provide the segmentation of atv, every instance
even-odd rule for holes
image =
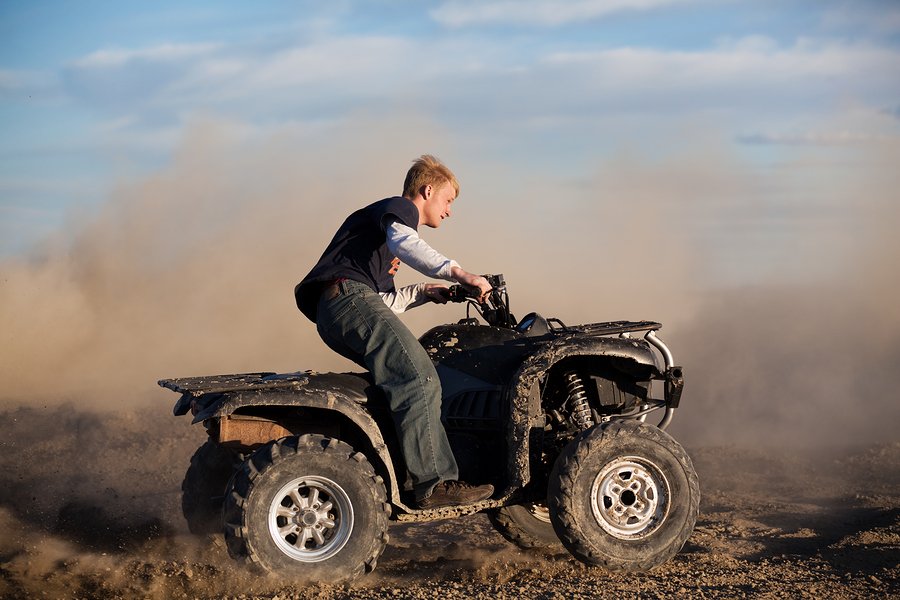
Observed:
[[[283,577],[334,582],[351,580],[373,570],[388,541],[388,522],[432,521],[484,511],[500,534],[524,549],[564,547],[579,560],[611,570],[638,571],[649,570],[675,556],[692,533],[699,510],[699,482],[691,461],[681,445],[665,432],[682,395],[684,376],[666,345],[656,336],[660,323],[621,321],[571,326],[533,312],[518,321],[511,312],[503,275],[486,275],[493,288],[487,299],[479,303],[461,286],[450,287],[447,299],[467,304],[466,319],[429,330],[419,340],[433,359],[442,385],[442,418],[464,482],[495,485],[492,498],[469,505],[426,509],[416,507],[386,400],[367,373],[256,373],[161,380],[159,385],[182,394],[174,408],[175,415],[190,414],[207,429],[209,440],[194,453],[182,486],[182,509],[192,533],[223,535],[230,555]]]

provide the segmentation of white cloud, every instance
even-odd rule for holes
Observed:
[[[856,66],[883,67],[900,66],[900,54],[894,51],[841,45],[833,45],[812,47],[805,43],[800,43],[790,48],[779,48],[764,38],[754,37],[711,50],[689,51],[671,51],[648,48],[624,47],[592,52],[562,52],[549,55],[543,61],[550,65],[600,69],[614,73],[638,73],[642,80],[668,74],[665,79],[678,80],[686,74],[697,75],[711,82],[718,81],[721,76],[742,77],[751,76],[758,81],[786,76],[807,75],[839,75],[852,73]]]
[[[493,40],[438,41],[366,36],[323,37],[267,55],[242,54],[217,44],[159,46],[145,49],[96,52],[72,63],[69,73],[72,92],[95,107],[107,104],[129,109],[143,106],[175,113],[203,106],[224,109],[251,101],[250,111],[293,103],[344,106],[378,97],[389,104],[475,101],[488,113],[498,102],[509,103],[514,95],[517,114],[542,106],[533,116],[547,117],[546,108],[558,104],[566,114],[575,98],[610,105],[646,93],[640,104],[665,109],[673,94],[680,94],[685,105],[706,106],[746,100],[749,92],[761,106],[791,98],[817,97],[828,101],[842,95],[878,98],[883,104],[900,92],[900,83],[875,75],[900,71],[900,52],[868,46],[824,45],[803,39],[791,47],[779,47],[772,39],[761,36],[724,40],[715,49],[696,51],[670,51],[648,48],[626,47],[580,52],[557,52],[532,58]]]
[[[134,61],[161,62],[170,62],[186,60],[210,54],[218,48],[218,44],[202,43],[194,44],[165,44],[139,49],[105,49],[96,51],[72,62],[72,66],[81,69],[99,69],[120,67]]]
[[[325,81],[340,81],[351,89],[363,87],[359,84],[364,81],[366,86],[373,85],[393,73],[395,77],[399,67],[410,62],[408,57],[415,56],[416,48],[403,39],[380,37],[352,37],[339,39],[326,39],[314,44],[288,49],[257,65],[248,81],[255,86],[274,88]]]
[[[556,26],[568,23],[600,18],[619,12],[646,10],[677,4],[696,3],[697,0],[498,0],[494,1],[462,0],[449,0],[429,13],[434,20],[448,27],[461,27],[470,25],[503,24],[518,24],[544,26]]]
[[[722,39],[712,48],[690,52],[637,47],[621,47],[579,52],[537,53],[508,38],[470,37],[427,38],[344,35],[317,35],[270,52],[216,44],[153,47],[123,51],[101,58],[98,52],[70,64],[65,81],[73,98],[103,117],[102,141],[164,151],[187,120],[196,115],[211,115],[259,126],[341,119],[360,111],[375,115],[414,114],[430,116],[471,138],[502,136],[510,146],[525,147],[543,133],[565,139],[566,147],[594,147],[598,132],[638,138],[663,128],[681,127],[687,118],[706,122],[714,113],[731,126],[730,134],[747,142],[787,143],[792,135],[819,144],[868,140],[873,128],[848,126],[843,136],[818,137],[790,132],[817,131],[815,115],[833,114],[849,102],[884,110],[900,96],[900,81],[883,74],[900,71],[900,52],[886,47],[815,42],[806,38],[786,47],[763,35]]]
[[[720,50],[736,52],[745,52],[766,53],[778,50],[778,42],[771,37],[757,34],[735,38],[730,36],[718,39],[717,48]]]
[[[876,143],[896,141],[900,140],[900,136],[881,133],[844,130],[839,131],[813,131],[791,132],[769,132],[746,134],[738,136],[739,141],[750,144],[795,145],[826,146]]]
[[[789,48],[773,47],[770,42],[754,39],[747,42],[705,51],[666,51],[643,48],[618,48],[593,52],[557,53],[547,56],[535,68],[553,81],[557,89],[565,89],[607,106],[621,106],[625,110],[629,101],[637,108],[666,112],[712,108],[744,110],[759,114],[774,110],[786,115],[835,105],[851,100],[881,105],[900,94],[900,80],[882,76],[886,73],[900,72],[900,55],[897,51],[863,46],[817,45],[802,41]]]
[[[15,71],[0,69],[0,90],[11,90],[20,87],[22,83],[20,74]]]
[[[56,83],[54,77],[50,74],[45,72],[30,70],[24,70],[4,69],[0,68],[0,94],[21,95],[39,93],[46,97],[53,88]]]
[[[741,133],[737,137],[738,141],[748,144],[797,146],[855,146],[876,148],[883,147],[896,147],[900,141],[900,127],[891,113],[880,109],[862,106],[846,107],[824,119],[812,122],[809,127],[803,128],[802,124],[790,123],[778,128],[771,128],[761,131]]]
[[[863,1],[849,2],[836,6],[831,6],[824,10],[821,21],[825,28],[833,31],[842,32],[855,29],[869,34],[882,35],[895,35],[900,32],[900,8],[892,3],[876,0],[874,1]]]
[[[305,43],[266,53],[247,52],[243,49],[217,44],[163,45],[145,48],[97,51],[69,63],[65,73],[65,82],[72,95],[94,109],[133,111],[143,109],[157,116],[183,114],[199,109],[251,111],[271,105],[333,96],[345,103],[348,99],[395,94],[398,78],[408,68],[411,79],[422,80],[412,69],[421,55],[420,49],[407,39],[372,36],[322,36]]]

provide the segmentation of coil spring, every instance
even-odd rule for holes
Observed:
[[[571,415],[571,419],[578,428],[585,429],[594,425],[590,406],[588,400],[587,393],[582,379],[574,370],[564,373]]]

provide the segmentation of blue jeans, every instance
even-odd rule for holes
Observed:
[[[344,280],[339,283],[339,294],[329,299],[324,293],[318,302],[317,330],[324,342],[333,350],[367,369],[387,399],[406,464],[412,480],[417,501],[429,496],[439,482],[458,479],[458,469],[441,420],[441,385],[435,369],[427,353],[416,338],[383,301],[379,295],[366,285],[352,280]]]

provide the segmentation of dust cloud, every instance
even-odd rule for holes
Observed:
[[[171,418],[160,419],[156,408],[148,406],[95,414],[67,404],[56,406],[21,406],[3,412],[5,431],[0,458],[0,556],[0,598],[54,597],[103,598],[141,597],[162,599],[181,596],[193,587],[191,595],[222,595],[234,589],[253,590],[268,585],[245,569],[237,569],[222,547],[188,533],[180,512],[180,481],[192,451],[203,442],[204,434],[191,428],[171,428]]]
[[[172,165],[140,181],[122,183],[105,206],[71,221],[60,235],[26,258],[8,259],[0,267],[0,345],[4,350],[0,376],[7,382],[1,395],[5,404],[57,404],[68,401],[92,408],[130,407],[164,392],[155,386],[157,379],[216,372],[287,371],[309,368],[324,370],[340,366],[293,304],[292,287],[308,270],[345,214],[364,199],[399,193],[405,167],[425,143],[414,136],[388,151],[352,137],[356,130],[351,124],[340,136],[329,130],[285,131],[258,140],[231,123],[202,122],[192,127]],[[394,123],[365,123],[366,137],[385,139]],[[423,137],[440,135],[423,125],[415,128]],[[339,148],[354,148],[353,156],[340,154]]]
[[[386,149],[379,142],[400,124],[361,117],[347,126],[294,127],[267,134],[248,132],[238,124],[208,120],[193,124],[170,165],[139,181],[123,182],[104,206],[71,218],[64,231],[27,256],[0,263],[0,375],[5,383],[0,400],[4,406],[54,406],[67,402],[92,410],[123,409],[174,400],[155,386],[156,379],[212,373],[355,368],[327,350],[293,304],[292,287],[316,259],[341,219],[362,203],[397,192],[410,159],[427,150],[442,156],[460,175],[463,191],[448,225],[424,237],[471,270],[506,273],[515,313],[536,311],[571,322],[634,319],[657,320],[689,379],[675,428],[698,442],[785,443],[894,439],[890,425],[899,415],[891,378],[900,353],[900,315],[894,301],[899,280],[892,262],[897,254],[897,147],[886,143],[830,181],[805,181],[806,162],[755,167],[715,140],[701,140],[677,156],[646,160],[624,152],[598,163],[593,175],[583,180],[540,181],[474,155],[458,156],[450,135],[424,120],[403,130],[417,132]],[[407,318],[414,331],[460,316],[458,307],[433,307],[417,310]],[[783,196],[802,199],[799,208],[778,204]],[[401,268],[400,283],[415,282],[416,274]],[[809,162],[826,160],[812,149]]]
[[[897,143],[886,143],[856,157],[858,164],[833,163],[837,176],[806,191],[815,201],[795,217],[795,226],[788,237],[788,255],[776,257],[770,279],[708,292],[696,303],[694,318],[675,324],[671,333],[691,382],[689,417],[674,427],[675,435],[707,444],[727,443],[763,447],[836,447],[898,441],[896,423],[900,421],[900,404],[897,400],[897,366],[900,362],[900,310],[897,303],[900,275],[894,263],[900,249],[895,230],[900,221],[897,192],[900,187],[900,175],[894,167],[900,155]],[[783,265],[805,254],[805,259],[787,268]],[[791,166],[802,174],[806,169],[800,164]]]
[[[663,322],[662,336],[686,371],[686,391],[671,430],[677,438],[691,445],[734,444],[744,447],[792,447],[844,446],[897,440],[896,423],[900,421],[896,369],[900,361],[900,273],[893,264],[900,251],[895,229],[900,222],[898,161],[900,150],[895,142],[848,154],[829,148],[808,148],[792,161],[751,161],[711,136],[700,136],[675,156],[654,158],[625,152],[599,163],[590,178],[551,185],[521,179],[503,187],[515,198],[514,207],[488,209],[490,219],[505,223],[503,237],[484,235],[476,240],[489,251],[471,259],[506,272],[516,314],[535,310],[568,323],[645,319]]]

